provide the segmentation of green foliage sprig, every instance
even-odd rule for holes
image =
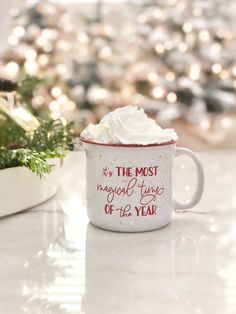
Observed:
[[[41,177],[52,170],[53,164],[48,163],[48,159],[56,158],[60,158],[64,156],[66,150],[72,142],[73,137],[71,134],[71,124],[64,125],[63,120],[53,120],[48,118],[46,119],[40,119],[40,125],[37,130],[31,133],[25,132],[11,120],[4,121],[4,123],[0,123],[0,169],[21,166],[27,167]]]
[[[10,168],[14,167],[23,166],[28,168],[42,178],[43,175],[51,172],[55,164],[48,163],[48,158],[59,158],[64,156],[64,152],[60,150],[48,151],[42,152],[38,152],[31,149],[22,148],[14,150],[10,150],[5,148],[0,148],[0,169]]]
[[[27,105],[28,108],[32,110],[31,101],[32,101],[33,93],[34,89],[40,84],[38,83],[42,83],[42,80],[37,77],[33,76],[28,76],[28,75],[18,83],[18,91],[20,95],[21,99],[21,102]]]
[[[38,129],[31,133],[25,132],[11,120],[4,121],[4,123],[0,123],[0,169],[21,166],[27,167],[41,177],[52,170],[53,164],[48,163],[48,159],[56,158],[60,158],[64,156],[66,150],[72,142],[73,137],[71,134],[71,124],[64,125],[63,120],[53,120],[48,118],[46,119],[40,119],[40,125]]]
[[[0,113],[0,169],[22,166],[26,167],[41,177],[45,174],[50,173],[54,165],[48,161],[50,159],[63,157],[66,150],[71,148],[73,146],[72,123],[66,123],[65,119],[52,120],[46,113],[43,118],[41,117],[37,117],[41,125],[34,131],[30,132],[26,132],[13,121],[2,113]],[[36,86],[42,81],[36,77],[31,76],[27,76],[20,82],[16,83],[6,80],[0,80],[0,90],[2,91],[9,92],[14,90],[18,92],[20,99],[20,103],[25,104],[36,116],[37,114],[31,104],[33,93]]]

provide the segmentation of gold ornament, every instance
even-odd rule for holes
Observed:
[[[36,117],[35,117],[27,110],[21,106],[15,106],[15,100],[16,94],[15,92],[5,93],[1,92],[0,96],[4,96],[2,97],[0,97],[0,110],[14,121],[23,129],[27,132],[29,132],[33,131],[38,128],[39,124],[39,122]],[[3,97],[6,96],[7,100]]]

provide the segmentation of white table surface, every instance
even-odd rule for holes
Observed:
[[[172,224],[162,229],[153,232],[130,234],[115,233],[98,229],[88,223],[86,214],[84,168],[84,156],[82,152],[69,155],[65,163],[60,191],[57,196],[45,203],[31,210],[0,219],[0,314],[59,314],[64,313],[109,314],[169,314],[236,313],[236,153],[228,152],[208,153],[198,155],[204,164],[206,175],[206,186],[203,199],[190,213],[176,213]],[[191,194],[195,179],[191,162],[183,157],[176,160],[175,171],[175,187],[178,198],[183,199]]]

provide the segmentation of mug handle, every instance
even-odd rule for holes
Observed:
[[[201,198],[203,192],[204,186],[204,174],[202,165],[199,160],[193,152],[187,148],[177,147],[176,150],[175,157],[177,157],[181,155],[186,155],[191,158],[194,162],[196,167],[198,179],[197,186],[196,190],[191,199],[184,203],[180,202],[175,199],[174,200],[174,208],[178,210],[179,209],[188,209],[194,206],[198,203]]]

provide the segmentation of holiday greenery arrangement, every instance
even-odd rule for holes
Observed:
[[[36,86],[41,81],[37,78],[28,76],[17,84],[7,80],[0,80],[0,169],[22,166],[26,167],[41,177],[45,174],[51,172],[53,168],[53,162],[48,161],[53,158],[60,158],[64,156],[67,149],[71,147],[73,137],[72,132],[72,123],[67,123],[65,119],[60,119],[54,120],[45,113],[47,112],[41,112],[41,116],[36,117],[29,112],[34,112],[31,103],[33,92]],[[14,103],[10,104],[13,96],[15,98]],[[5,100],[6,97],[9,101]]]

